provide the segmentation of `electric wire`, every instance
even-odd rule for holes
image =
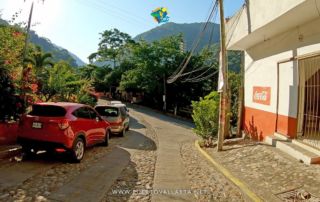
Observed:
[[[102,13],[106,16],[110,17],[110,15],[116,17],[117,19],[121,19],[123,21],[129,23],[127,24],[131,24],[133,23],[141,26],[141,24],[143,24],[147,26],[151,26],[144,22],[138,21],[132,18],[126,18],[121,14],[117,13],[117,11],[110,9],[112,8],[107,8],[98,4],[96,3],[98,2],[89,2],[85,0],[79,0],[75,2],[82,4],[84,6],[90,7]]]
[[[235,29],[238,24],[240,20],[240,18],[245,8],[245,6],[244,4],[239,12],[238,10],[237,16],[236,14],[235,19],[230,27],[230,30],[229,28],[227,32],[227,36],[229,36],[228,43],[227,41],[226,47],[228,47],[235,31]],[[231,35],[230,33],[229,35],[228,32],[229,32],[232,31]]]
[[[235,28],[238,24],[240,20],[241,15],[245,7],[243,5],[241,11],[239,11],[235,17],[235,19],[230,27],[229,31],[232,30],[232,33],[230,34],[227,35],[231,37],[229,39],[227,45],[228,46],[235,31]],[[183,82],[199,82],[207,79],[211,77],[207,76],[201,78],[202,75],[204,75],[204,73],[202,74],[190,79],[191,78],[188,78],[182,81]],[[241,55],[241,51],[238,55],[239,56]],[[213,73],[212,77],[214,75]],[[217,72],[219,71],[218,69]]]
[[[214,27],[215,29],[214,23],[217,17],[218,12],[217,11],[218,7],[217,6],[215,12],[214,10],[215,15],[212,21],[213,23],[213,27],[211,31],[210,37],[209,39],[208,48],[210,48],[211,42],[213,37],[214,29],[215,31]],[[189,74],[188,78],[184,80],[184,81],[192,79],[191,76],[193,74]],[[191,72],[195,70],[194,69],[197,67],[193,67],[193,70],[192,68]],[[213,63],[211,66],[214,65]]]
[[[188,81],[190,83],[195,83],[203,81],[208,79],[212,77],[220,71],[218,70],[217,70],[211,74],[208,75],[204,77],[200,78],[196,80]]]
[[[200,78],[212,69],[213,68],[208,68],[207,70],[196,76],[192,78],[188,78],[182,81],[183,82],[188,82],[194,80],[196,80]]]
[[[195,39],[195,47],[194,45],[187,59],[183,61],[179,67],[175,72],[178,72],[175,74],[173,74],[168,78],[167,83],[172,83],[176,81],[181,75],[183,73],[187,66],[190,61],[191,57],[198,46],[201,39],[202,38],[205,31],[207,27],[210,20],[212,19],[214,12],[218,6],[218,1],[216,0],[212,10],[204,26],[197,39],[196,41]]]
[[[197,42],[196,38],[193,42],[190,50],[191,50],[184,58],[183,60],[178,67],[171,75],[167,81],[169,84],[170,82],[168,80],[172,77],[176,76],[179,72],[181,69],[183,65],[184,64],[185,64],[187,60],[190,56],[192,53],[190,52],[194,49],[193,48],[196,44],[196,40]],[[208,14],[206,18],[206,21],[209,21],[211,13],[212,13],[212,11],[215,7],[217,3],[217,1],[214,3],[213,1],[208,11]],[[200,37],[202,31],[200,30],[203,30],[205,26],[204,24],[199,30],[199,34],[198,34],[197,38]]]
[[[205,31],[207,27],[209,22],[212,18],[215,10],[216,10],[218,6],[218,2],[216,1],[205,24],[203,27],[202,31],[200,32],[198,37],[197,40],[194,41],[194,45],[189,55],[181,64],[178,69],[178,71],[176,70],[174,74],[173,74],[168,78],[167,83],[172,83],[178,79],[186,68],[195,50],[198,46],[201,39],[202,38]]]

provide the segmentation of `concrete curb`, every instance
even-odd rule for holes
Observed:
[[[264,201],[258,196],[258,195],[251,191],[249,187],[243,182],[239,179],[233,176],[230,171],[229,171],[220,164],[213,159],[209,154],[200,147],[198,140],[195,141],[195,146],[200,153],[211,163],[212,163],[215,168],[220,172],[229,180],[237,186],[247,197],[253,201],[258,202]]]

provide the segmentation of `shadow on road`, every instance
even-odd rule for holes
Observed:
[[[130,128],[133,129],[140,129],[147,128],[142,124],[135,118],[131,116],[130,119]]]
[[[142,150],[148,151],[152,150],[153,151],[157,150],[157,147],[155,142],[151,139],[147,137],[138,131],[132,130],[127,133],[127,135],[131,137],[125,142],[119,145],[121,146],[121,147],[129,149]]]

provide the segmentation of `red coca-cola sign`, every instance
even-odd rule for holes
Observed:
[[[269,87],[260,87],[254,86],[253,89],[253,102],[266,105],[270,105],[271,101],[271,88]]]

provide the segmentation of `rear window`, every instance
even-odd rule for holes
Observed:
[[[62,107],[57,106],[43,105],[33,105],[32,107],[32,111],[28,114],[34,116],[51,117],[61,117],[65,116],[66,112],[66,110]]]
[[[118,108],[112,107],[97,107],[95,108],[98,113],[102,116],[115,117],[117,117],[119,113],[118,110],[119,112]]]

